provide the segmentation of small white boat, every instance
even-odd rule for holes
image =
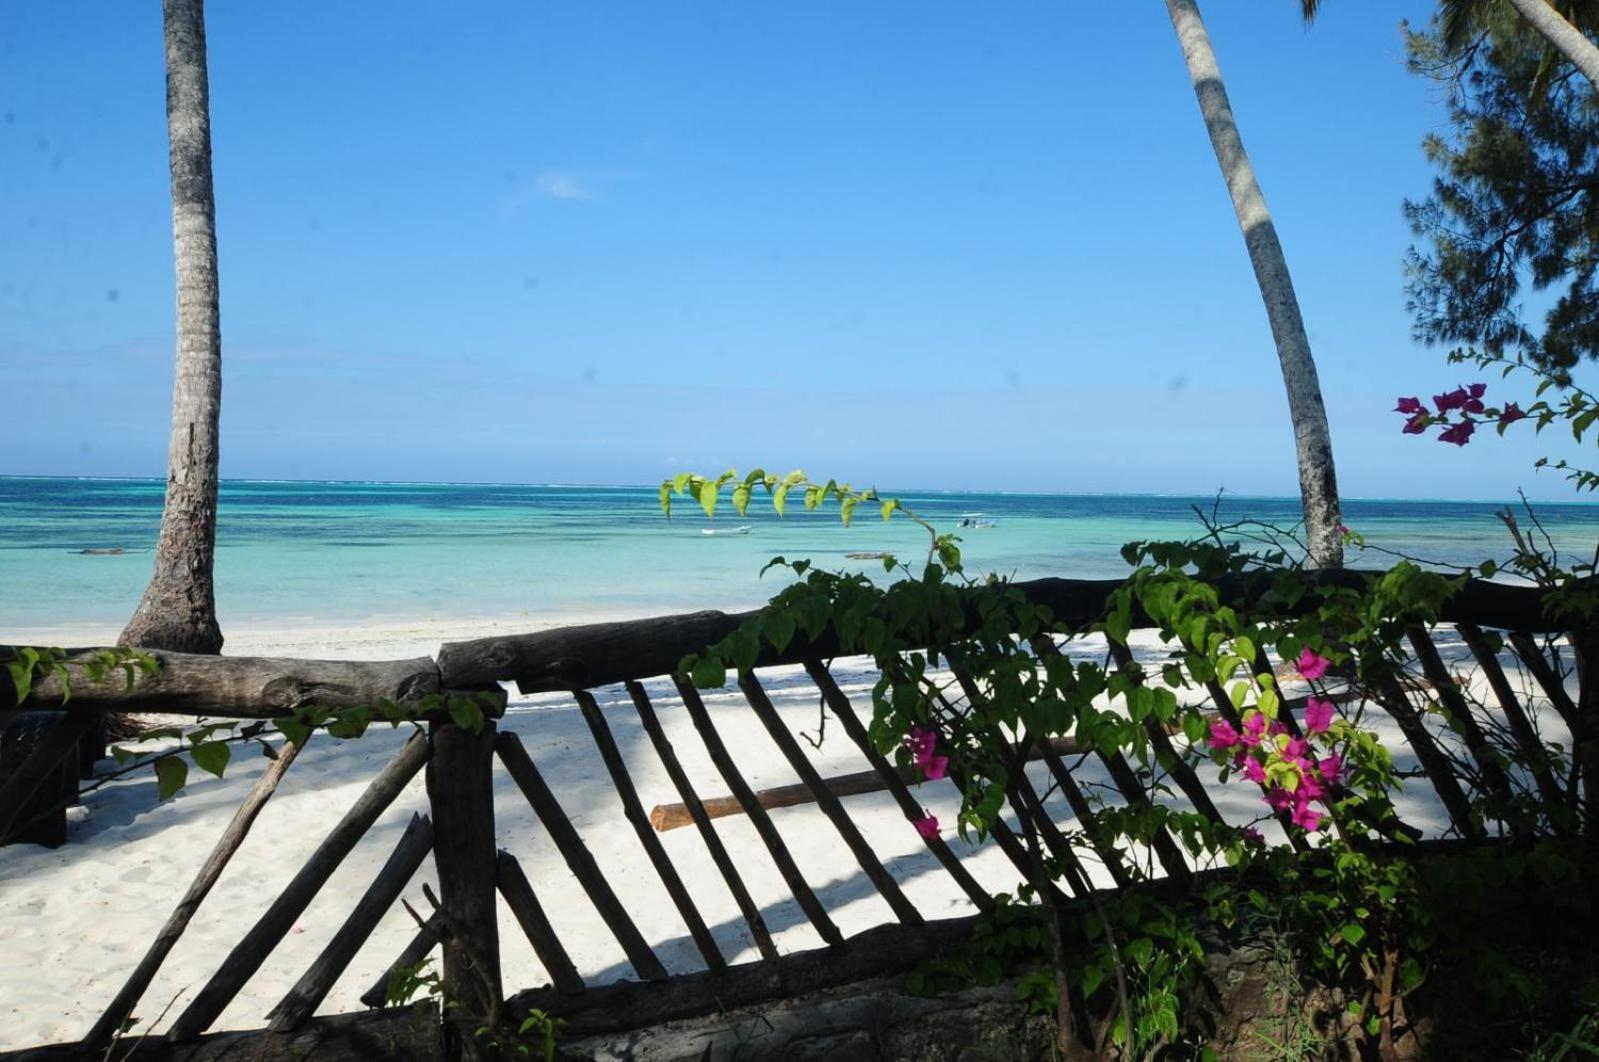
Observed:
[[[752,527],[748,525],[742,525],[737,527],[731,528],[718,529],[708,528],[702,529],[702,534],[708,536],[747,535],[752,531]]]
[[[988,517],[986,513],[977,512],[977,513],[963,513],[958,526],[962,528],[992,528],[997,526],[997,521]]]

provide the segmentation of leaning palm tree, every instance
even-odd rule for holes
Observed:
[[[120,639],[123,644],[185,652],[218,653],[223,641],[214,609],[213,565],[218,487],[218,437],[221,379],[219,306],[203,0],[163,0],[167,105],[177,296],[177,347],[166,494],[153,577]]]
[[[1438,12],[1442,34],[1446,44],[1456,48],[1464,46],[1486,17],[1503,4],[1513,8],[1529,26],[1543,38],[1551,49],[1558,52],[1578,69],[1594,87],[1599,88],[1599,49],[1580,27],[1591,29],[1599,26],[1599,4],[1592,0],[1562,0],[1557,4],[1544,0],[1440,0]],[[1321,6],[1321,0],[1300,0],[1306,22],[1314,21]]]
[[[1294,431],[1309,562],[1316,567],[1342,567],[1343,560],[1340,508],[1329,428],[1313,357],[1282,247],[1239,133],[1206,28],[1194,0],[1167,0],[1168,11],[1179,40],[1210,139],[1229,191],[1266,309],[1280,362]]]

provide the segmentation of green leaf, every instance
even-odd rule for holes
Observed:
[[[223,777],[225,769],[231,757],[231,747],[224,741],[213,741],[197,745],[192,749],[191,754],[196,766],[219,778]]]
[[[747,483],[740,483],[735,486],[732,492],[732,503],[737,513],[741,516],[745,515],[750,500],[752,489]]]
[[[154,765],[158,784],[158,800],[168,800],[184,787],[188,774],[188,765],[180,756],[174,755],[157,760]]]
[[[660,506],[664,514],[669,518],[671,514],[671,506],[672,488],[670,483],[664,482],[660,485],[659,496],[659,500]]]
[[[701,484],[698,494],[698,501],[708,517],[714,517],[719,491],[719,487],[715,481],[707,480]]]
[[[705,657],[697,661],[693,666],[690,677],[696,687],[700,689],[720,688],[726,684],[727,679],[726,668],[722,661],[714,657]]]
[[[1340,931],[1343,940],[1353,946],[1358,947],[1366,935],[1365,929],[1357,923],[1350,922],[1343,925]]]
[[[1137,966],[1142,967],[1147,966],[1153,954],[1153,941],[1145,936],[1129,943],[1126,950]]]
[[[1098,964],[1084,967],[1082,978],[1081,994],[1084,999],[1090,999],[1104,981],[1104,971]]]
[[[772,494],[774,508],[779,517],[783,516],[786,502],[786,498],[792,484],[785,480],[776,487]]]
[[[288,740],[297,746],[303,746],[310,735],[311,729],[299,716],[288,716],[274,720],[279,731],[283,733]]]
[[[771,644],[780,652],[787,648],[795,632],[796,625],[793,617],[784,612],[772,612],[764,618],[764,631]]]
[[[898,500],[893,499],[882,502],[881,511],[882,519],[886,521],[890,520],[893,512],[900,507]]]

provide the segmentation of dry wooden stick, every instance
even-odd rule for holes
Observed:
[[[415,813],[392,853],[344,923],[310,967],[269,1014],[271,1031],[281,1033],[297,1029],[309,1019],[385,914],[394,904],[433,846],[434,834],[431,819]]]
[[[753,672],[739,675],[738,684],[748,703],[792,767],[813,794],[818,806],[828,818],[856,859],[857,863],[900,921],[906,924],[921,924],[924,919],[904,894],[843,808],[838,798],[827,789],[818,773],[783,722]]]
[[[140,1000],[169,953],[186,929],[196,911],[244,840],[260,812],[303,746],[286,740],[238,808],[196,876],[141,960],[110,1004],[81,1043],[84,1053],[98,1052],[110,1043]]]
[[[699,694],[691,682],[680,676],[674,676],[674,683],[710,756],[757,831],[794,897],[820,935],[828,944],[841,944],[843,937],[806,881],[774,826],[734,763],[719,735]]]
[[[536,955],[544,966],[557,990],[564,994],[575,994],[584,991],[585,983],[564,948],[519,864],[509,852],[499,850],[496,863],[496,879],[499,892],[523,929]]]
[[[868,759],[882,786],[892,793],[907,821],[914,822],[923,816],[923,808],[910,793],[902,770],[914,772],[914,781],[920,781],[920,771],[913,767],[897,770],[877,751],[848,698],[839,687],[824,664],[811,658],[804,666],[848,736]],[[994,907],[994,900],[976,881],[941,836],[936,833],[924,839],[927,847],[977,907],[986,912]],[[836,779],[827,779],[824,784],[837,795]]]
[[[420,733],[410,740],[361,795],[262,916],[223,962],[220,968],[174,1023],[166,1038],[172,1043],[191,1039],[205,1031],[259,967],[354,846],[428,760],[429,745]]]
[[[759,908],[749,894],[729,854],[721,841],[664,731],[643,687],[636,681],[629,681],[626,687],[654,747],[681,797],[689,819],[694,822],[713,860],[739,907],[762,957],[768,959],[776,958],[778,953]],[[653,811],[650,820],[655,824],[655,816]]]
[[[654,830],[644,810],[610,730],[597,703],[590,692],[579,689],[574,695],[624,807],[625,814],[707,965],[714,968],[726,965],[726,961]]]
[[[640,978],[646,980],[664,980],[668,974],[611,888],[605,876],[514,733],[507,731],[500,735],[496,751],[557,846],[570,869],[626,954]]]
[[[387,1005],[391,981],[397,972],[418,966],[440,942],[440,929],[443,919],[435,913],[419,925],[416,934],[399,955],[384,971],[372,987],[360,997],[360,1001],[369,1008],[379,1008]]]

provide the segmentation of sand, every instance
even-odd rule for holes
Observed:
[[[222,780],[194,771],[186,789],[170,802],[157,801],[153,774],[144,770],[95,790],[73,814],[69,843],[57,850],[18,845],[0,851],[0,1049],[81,1037],[120,987],[268,760],[242,752]],[[316,736],[300,756],[136,1010],[144,1030],[165,1011],[171,1021],[411,731],[384,727],[355,742]],[[646,938],[670,972],[700,969],[703,963],[629,825],[581,716],[568,697],[514,692],[502,728],[517,732]],[[412,813],[428,809],[420,775],[378,821],[214,1028],[255,1028],[328,942],[391,850]],[[499,843],[519,859],[580,972],[592,984],[634,976],[630,966],[508,776],[496,765],[495,812]],[[340,629],[282,626],[229,633],[229,654],[381,659],[430,654],[445,640],[530,629],[527,619],[482,619]],[[811,805],[773,811],[772,820],[845,936],[894,919],[824,816]],[[883,793],[847,798],[848,812],[922,914],[930,919],[971,913],[969,902],[921,843],[890,795]],[[818,947],[822,941],[794,902],[748,821],[731,816],[716,823],[782,952]],[[758,957],[736,906],[694,828],[659,835],[723,952],[732,963]],[[796,776],[736,692],[705,698],[750,785],[757,789],[794,783]],[[646,808],[679,799],[621,689],[596,693]],[[318,1011],[348,1012],[415,932],[405,911],[390,911]],[[727,794],[677,697],[659,682],[648,687],[666,731],[702,798]],[[797,668],[762,673],[774,703],[792,731],[815,734],[820,720],[816,692]],[[501,905],[503,985],[511,992],[549,982],[521,931]],[[971,845],[946,828],[943,833],[985,888],[1013,890],[1019,875],[993,844]],[[811,759],[825,776],[862,770],[868,766],[834,720]],[[1222,786],[1208,767],[1201,770],[1224,814],[1241,824],[1263,811],[1258,793],[1238,783]],[[1436,801],[1419,781],[1405,794],[1403,814],[1431,833],[1446,826]],[[949,783],[925,783],[913,792],[946,826],[954,821],[959,795]],[[869,711],[870,674],[858,660],[835,668],[843,687],[863,714]],[[115,633],[85,628],[50,632],[60,644],[103,644]],[[404,892],[423,911],[421,885],[436,880],[430,858]],[[1373,719],[1403,763],[1411,763],[1390,720]],[[41,641],[36,632],[0,632],[0,641]],[[1087,785],[1105,778],[1087,763],[1078,776]],[[1067,825],[1071,813],[1057,797],[1048,806]],[[1153,661],[1164,650],[1149,640],[1139,655]],[[1033,766],[1035,785],[1045,790],[1044,767]]]

